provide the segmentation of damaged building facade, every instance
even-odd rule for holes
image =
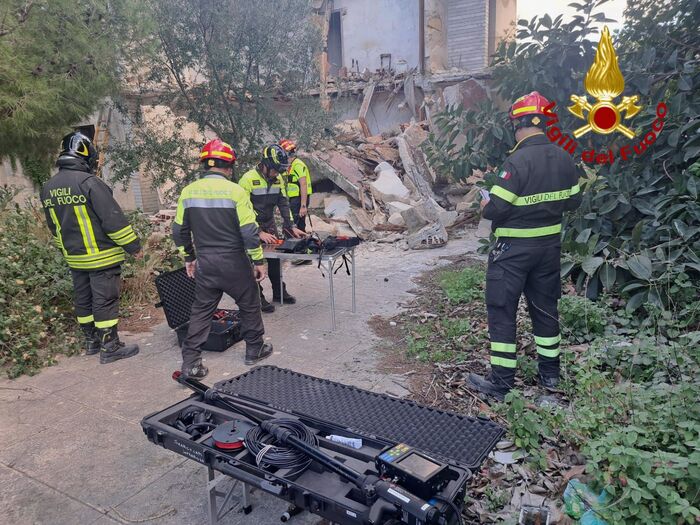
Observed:
[[[402,242],[407,249],[439,247],[447,242],[449,231],[473,219],[476,189],[467,184],[455,185],[447,192],[437,192],[439,177],[431,168],[421,148],[431,128],[431,116],[451,105],[472,106],[488,97],[488,60],[500,40],[512,37],[516,18],[516,0],[316,0],[314,7],[323,31],[324,49],[319,61],[321,83],[314,95],[319,97],[322,105],[340,114],[335,147],[307,154],[316,176],[330,179],[354,201],[352,207],[338,206],[338,197],[330,196],[325,201],[325,221],[316,216],[314,224],[335,233],[352,233],[382,242]],[[323,194],[315,196],[312,206],[324,206]]]

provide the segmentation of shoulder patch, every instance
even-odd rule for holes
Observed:
[[[501,170],[498,175],[498,177],[503,179],[506,180],[510,179],[512,175],[511,172],[510,172],[506,170]]]

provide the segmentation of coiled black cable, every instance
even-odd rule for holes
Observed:
[[[307,469],[312,460],[304,453],[288,446],[278,444],[276,438],[261,429],[258,425],[248,431],[244,440],[247,449],[255,456],[257,465],[264,469],[274,468],[291,470],[289,477],[300,474]],[[316,435],[312,433],[310,429],[295,419],[273,419],[272,423],[291,432],[293,436],[313,446],[318,446],[318,441]]]

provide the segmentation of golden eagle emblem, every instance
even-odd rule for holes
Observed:
[[[619,96],[624,90],[624,79],[620,70],[608,27],[605,25],[599,42],[594,62],[586,74],[584,81],[584,87],[587,93],[598,101],[591,106],[586,96],[571,95],[570,101],[574,104],[567,109],[579,119],[587,120],[588,124],[577,129],[572,133],[576,139],[592,130],[600,134],[608,134],[618,131],[630,139],[635,136],[635,132],[621,123],[623,111],[626,119],[631,118],[641,110],[641,106],[636,105],[639,99],[637,95],[631,97],[625,96],[619,104],[614,104],[613,99]],[[587,118],[583,111],[588,112]]]

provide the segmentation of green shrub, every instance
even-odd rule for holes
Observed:
[[[658,339],[596,341],[587,352],[573,360],[569,354],[564,357],[570,377],[564,384],[571,403],[571,410],[541,408],[528,403],[518,391],[511,392],[499,410],[509,421],[510,433],[517,445],[524,448],[539,468],[547,468],[547,461],[542,452],[543,438],[556,441],[562,446],[580,447],[588,462],[586,472],[592,476],[594,488],[609,493],[611,503],[598,511],[608,523],[638,524],[677,523],[695,523],[700,515],[700,438],[700,383],[696,380],[700,357],[698,347],[700,333],[688,333],[678,342],[664,342]]]
[[[72,282],[68,268],[59,252],[55,247],[45,223],[43,211],[33,206],[23,209],[4,198],[9,194],[6,188],[0,201],[6,201],[0,209],[0,282],[2,286],[0,297],[0,367],[4,368],[9,377],[15,377],[25,373],[33,373],[40,367],[52,364],[59,353],[70,354],[77,351],[77,340],[72,310]]]
[[[570,342],[579,343],[591,341],[604,333],[606,327],[609,323],[610,313],[605,307],[588,299],[578,296],[564,295],[559,302],[559,316],[562,329],[562,336]]]
[[[446,271],[441,274],[439,281],[442,289],[451,303],[466,303],[483,298],[485,281],[485,273],[484,269],[478,266],[469,266],[460,271]]]

